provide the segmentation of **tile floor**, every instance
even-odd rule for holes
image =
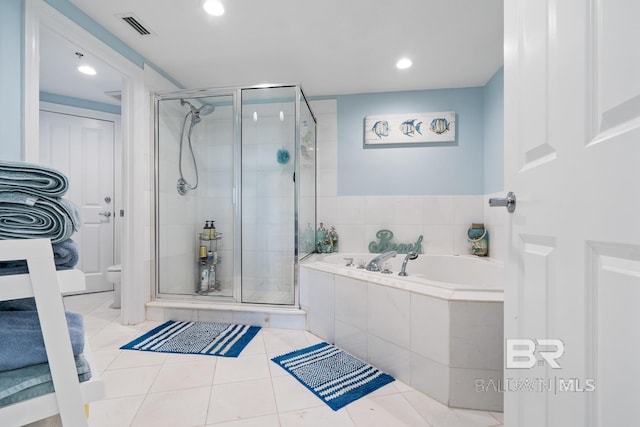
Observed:
[[[270,361],[271,357],[318,342],[319,338],[305,331],[274,329],[262,329],[238,358],[222,358],[206,356],[178,355],[118,350],[118,347],[161,322],[147,322],[131,327],[119,324],[119,310],[109,308],[112,298],[111,292],[65,297],[66,309],[84,314],[86,333],[92,350],[95,366],[106,385],[106,399],[91,404],[89,423],[91,427],[143,427],[236,426],[240,427],[313,426],[358,426],[367,427],[382,426],[481,427],[502,426],[502,413],[452,409],[398,381],[392,383],[336,412],[325,405],[277,365]],[[56,425],[55,418],[31,425],[40,427]]]

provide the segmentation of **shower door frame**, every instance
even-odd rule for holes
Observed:
[[[263,84],[251,86],[164,91],[153,93],[154,123],[154,158],[153,197],[154,205],[152,243],[154,250],[154,262],[151,296],[151,300],[180,301],[219,303],[233,303],[245,306],[256,306],[300,307],[299,282],[299,241],[300,165],[300,141],[301,100],[306,103],[314,123],[314,148],[317,145],[317,121],[299,84]],[[159,286],[160,253],[159,240],[160,231],[159,222],[159,184],[160,180],[159,149],[159,101],[164,100],[176,100],[182,98],[200,98],[217,96],[233,96],[233,180],[232,199],[234,220],[233,277],[233,297],[161,293]],[[249,89],[273,89],[291,86],[295,91],[295,174],[297,178],[294,187],[294,248],[293,283],[294,301],[293,305],[286,305],[267,303],[242,303],[242,91]],[[314,206],[314,231],[317,224],[317,201]],[[317,172],[314,181],[314,196],[317,200]],[[317,170],[317,155],[314,149],[314,170]]]

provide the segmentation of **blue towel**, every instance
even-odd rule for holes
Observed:
[[[53,392],[54,390],[50,369],[48,363],[43,363],[0,373],[0,407]],[[78,376],[80,382],[88,381],[91,377],[91,371],[88,363],[81,353],[75,359]]]
[[[68,239],[59,243],[52,244],[54,259],[56,270],[65,270],[73,268],[77,263],[79,259],[79,255],[77,246],[73,240]],[[25,260],[16,260],[14,261],[6,261],[0,262],[0,276],[6,275],[21,274],[28,273],[28,268]]]
[[[47,238],[51,239],[52,243],[58,243],[68,239],[80,227],[80,218],[76,208],[69,200],[42,196],[38,196],[18,191],[13,192],[0,192],[0,239],[14,239]]]
[[[37,311],[0,311],[0,371],[12,370],[31,365],[48,362]],[[66,316],[74,356],[82,353],[84,346],[84,339],[83,320],[80,314],[67,312]]]
[[[0,301],[0,311],[34,311],[38,309],[35,302],[35,298],[31,297],[30,298],[26,298]]]
[[[68,181],[66,176],[57,170],[42,165],[14,162],[0,161],[0,191],[25,191],[36,195],[40,195],[52,197],[59,197],[65,194],[68,188]]]

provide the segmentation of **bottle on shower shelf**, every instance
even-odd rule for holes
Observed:
[[[209,229],[210,235],[210,240],[214,240],[216,238],[217,232],[214,223],[216,221],[211,220],[210,222],[211,224]]]
[[[202,245],[199,247],[198,260],[198,264],[199,270],[198,280],[196,286],[196,292],[200,291],[205,292],[208,286],[208,279],[207,246]]]
[[[200,276],[200,291],[203,292],[207,292],[209,288],[209,270],[206,261],[202,262],[201,261]]]
[[[202,230],[201,236],[201,240],[210,240],[210,228],[209,221],[207,221],[206,220],[205,225]]]
[[[215,290],[216,290],[216,272],[214,263],[209,265],[208,284],[208,289]]]

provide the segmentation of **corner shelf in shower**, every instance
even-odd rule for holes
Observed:
[[[202,233],[198,233],[199,247],[205,246],[207,250],[216,253],[218,249],[218,241],[225,237],[219,231],[213,239],[203,239]],[[196,294],[201,295],[216,295],[222,292],[220,280],[215,279],[213,286],[209,285],[206,290],[202,290],[199,281],[196,285]],[[217,255],[213,264],[215,268],[216,276],[218,275],[218,266],[221,262],[221,258]],[[199,259],[197,264],[198,268],[198,272],[200,272],[201,262]],[[207,262],[208,269],[210,264]],[[200,277],[199,273],[197,277]]]

